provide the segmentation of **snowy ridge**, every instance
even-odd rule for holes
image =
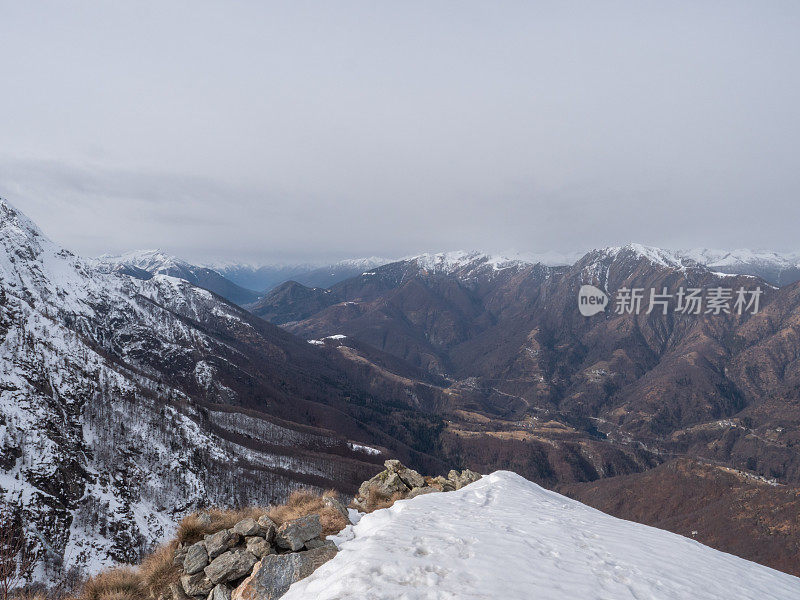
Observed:
[[[800,253],[781,253],[769,251],[755,251],[747,249],[723,250],[703,248],[696,248],[691,250],[677,251],[680,255],[712,268],[721,267],[734,267],[744,265],[774,266],[784,268],[800,268]]]
[[[97,262],[101,264],[107,264],[115,266],[133,266],[153,274],[169,274],[173,272],[184,270],[191,270],[197,268],[184,260],[178,258],[158,249],[146,250],[133,251],[118,255],[104,255],[97,258]]]
[[[576,257],[570,257],[556,253],[536,254],[517,253],[510,256],[485,253],[478,251],[451,251],[436,253],[426,253],[405,258],[402,262],[413,264],[422,272],[437,274],[455,275],[462,278],[473,277],[479,274],[491,275],[500,271],[523,269],[538,264],[546,266],[562,266],[570,264]]]
[[[551,600],[602,599],[695,600],[784,600],[800,597],[800,579],[702,545],[690,539],[668,532],[615,518],[536,485],[511,472],[496,472],[456,492],[422,495],[368,515],[335,539],[341,552],[306,579],[294,584],[283,600],[363,600],[426,600],[436,598],[529,600],[536,597]]]

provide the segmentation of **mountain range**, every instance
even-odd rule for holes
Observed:
[[[254,303],[261,297],[281,284],[292,281],[307,287],[325,289],[352,277],[356,277],[375,268],[398,261],[376,257],[348,259],[329,264],[291,264],[261,265],[231,262],[219,262],[203,266],[195,265],[159,250],[142,250],[119,255],[103,255],[97,261],[132,276],[146,278],[158,273],[178,277],[211,291],[236,304],[243,305]],[[673,264],[697,263],[713,271],[728,274],[754,275],[778,287],[800,280],[800,253],[759,252],[743,249],[728,251],[703,248],[673,251],[653,248],[663,259]],[[406,258],[401,260],[438,256],[454,258],[461,256],[485,256],[487,260],[506,263],[537,264],[548,266],[568,266],[574,264],[583,257],[583,253],[561,254],[552,252],[543,254],[519,253],[509,256],[496,256],[478,252],[449,252],[438,254],[425,254]]]
[[[114,562],[133,562],[171,531],[179,517],[199,506],[265,504],[280,500],[299,485],[348,490],[374,473],[383,453],[405,457],[411,464],[441,470],[442,462],[422,451],[438,426],[438,418],[419,413],[420,398],[426,399],[424,374],[409,383],[363,369],[337,353],[308,344],[211,293],[173,276],[157,274],[147,279],[80,258],[54,244],[32,222],[6,202],[0,200],[0,499],[19,507],[46,549],[48,568],[79,567],[91,572]]]
[[[232,506],[279,501],[298,486],[331,487],[347,493],[375,472],[386,457],[397,457],[427,474],[465,466],[481,472],[508,469],[627,518],[663,524],[670,514],[681,531],[724,506],[730,519],[738,519],[759,560],[791,572],[800,572],[798,559],[777,562],[778,549],[795,545],[797,506],[784,513],[763,511],[758,521],[746,520],[741,498],[776,485],[790,496],[800,483],[800,282],[776,286],[754,274],[723,272],[738,260],[631,245],[591,251],[572,264],[558,265],[523,257],[503,258],[476,252],[426,254],[375,266],[357,265],[356,274],[324,287],[286,281],[242,308],[220,291],[225,283],[200,268],[155,251],[87,260],[60,248],[9,203],[0,201],[0,495],[21,508],[47,549],[51,567],[76,566],[93,571],[108,563],[133,561],[169,533],[180,516],[209,503]],[[587,319],[578,312],[578,289],[589,283],[613,297],[620,289],[742,288],[763,290],[757,314],[616,313],[611,308]],[[733,472],[745,488],[701,514],[693,509],[708,490],[719,487]],[[664,514],[648,514],[640,498],[653,480],[665,482]],[[745,552],[722,534],[726,521],[709,521],[704,536],[722,550]],[[677,496],[668,490],[691,479],[695,495]],[[690,468],[672,469],[677,461],[689,461]],[[632,493],[612,493],[621,484]]]

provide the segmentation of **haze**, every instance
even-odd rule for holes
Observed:
[[[429,250],[469,249],[568,252],[632,241],[667,247],[744,247],[798,251],[800,157],[800,5],[796,2],[237,2],[0,2],[0,74],[0,194],[37,221],[53,239],[88,256],[154,246],[193,260],[303,261],[366,255],[399,256]]]

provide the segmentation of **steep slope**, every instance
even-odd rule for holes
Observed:
[[[145,250],[132,252],[116,256],[105,255],[97,259],[101,267],[105,265],[109,268],[130,276],[148,279],[154,275],[165,275],[183,279],[194,285],[211,291],[237,305],[242,305],[255,302],[261,294],[237,285],[213,269],[194,265],[158,250]]]
[[[311,345],[180,279],[158,274],[147,280],[109,272],[58,247],[10,204],[0,202],[0,499],[19,506],[48,553],[48,570],[78,566],[94,571],[104,564],[135,561],[144,550],[167,535],[179,517],[197,506],[271,503],[301,484],[349,491],[376,470],[381,457],[363,447],[379,447],[426,468],[441,470],[445,465],[419,451],[426,443],[424,432],[439,428],[438,419],[424,415],[412,395],[436,403],[429,386],[361,369],[332,349]]]
[[[529,447],[541,435],[552,441],[554,430],[545,423],[559,422],[557,429],[580,431],[630,449],[636,446],[662,457],[681,455],[705,457],[789,481],[800,481],[800,455],[797,451],[798,399],[797,362],[800,358],[800,286],[793,284],[776,289],[754,276],[721,274],[691,258],[664,250],[633,244],[590,252],[571,267],[550,267],[466,253],[426,256],[387,265],[322,291],[295,290],[294,297],[273,298],[272,315],[280,314],[286,329],[313,340],[339,334],[372,346],[447,379],[451,413],[443,438],[444,447],[474,468],[488,468],[484,456],[504,457],[493,466],[520,469],[520,450],[506,450],[525,439]],[[762,289],[758,314],[685,314],[675,311],[674,299],[680,288]],[[649,297],[644,297],[640,314],[616,314],[613,300],[617,291],[625,288],[668,290],[674,302],[665,315],[660,309],[648,314]],[[613,301],[605,312],[587,319],[577,311],[578,289],[585,283],[605,289]],[[582,454],[593,458],[580,469],[590,479],[650,463],[642,456],[625,466],[617,460],[606,468],[598,450],[583,448]],[[480,436],[477,414],[491,419]],[[309,303],[307,298],[324,299],[327,307]],[[546,460],[552,472],[554,456]],[[539,474],[549,472],[545,463]]]
[[[294,584],[283,599],[425,599],[433,597],[490,599],[494,598],[572,600],[579,598],[637,598],[723,600],[786,600],[800,595],[800,579],[710,548],[684,537],[612,517],[542,488],[512,473],[499,471],[455,492],[426,495],[395,503],[394,507],[366,515],[339,543],[340,553],[306,579]]]

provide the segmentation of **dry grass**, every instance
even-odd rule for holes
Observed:
[[[171,584],[179,581],[181,571],[173,563],[175,549],[181,544],[188,545],[203,539],[205,535],[231,528],[242,519],[249,517],[255,519],[267,514],[279,525],[287,521],[311,514],[319,514],[325,536],[340,532],[348,523],[342,514],[324,504],[324,498],[337,496],[334,490],[327,491],[322,496],[309,490],[301,490],[292,493],[286,504],[275,507],[249,507],[241,509],[210,509],[187,516],[180,523],[174,541],[161,546],[145,558],[137,568],[117,568],[102,572],[86,582],[77,597],[69,600],[150,600],[169,595],[169,588]],[[18,600],[47,600],[42,597],[28,595]],[[210,519],[200,516],[207,513]]]
[[[333,490],[328,490],[321,496],[311,490],[298,490],[291,494],[286,504],[271,508],[268,515],[279,526],[285,522],[311,514],[319,514],[324,536],[332,535],[342,530],[348,523],[344,516],[336,510],[325,505],[323,500],[328,497],[336,497],[337,493]]]
[[[141,600],[146,597],[141,576],[137,571],[131,568],[114,568],[100,573],[90,579],[86,582],[80,595],[80,600]]]
[[[161,546],[143,560],[138,569],[138,573],[142,585],[152,598],[158,598],[163,595],[167,595],[170,584],[178,582],[181,574],[180,569],[173,564],[174,552],[178,542],[174,541],[168,544]]]
[[[48,600],[48,595],[41,591],[32,591],[25,590],[21,591],[14,592],[10,595],[11,600]]]
[[[264,508],[252,507],[247,507],[240,509],[224,509],[214,508],[202,511],[202,513],[194,513],[184,518],[179,525],[175,540],[180,544],[192,544],[203,539],[205,535],[215,533],[223,529],[228,529],[232,527],[239,521],[250,516],[256,520],[267,512]],[[210,524],[206,524],[200,516],[206,512],[211,518]]]

